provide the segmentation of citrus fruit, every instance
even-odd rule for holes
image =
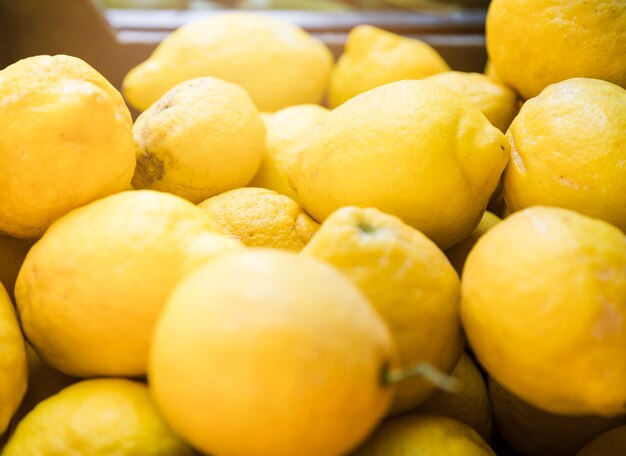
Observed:
[[[596,438],[579,451],[575,456],[611,456],[626,453],[626,426],[621,426],[621,427],[608,431]]]
[[[258,108],[263,111],[274,111],[293,105],[309,103],[319,103],[326,88],[334,57],[323,43],[308,34],[296,25],[271,17],[246,13],[224,13],[191,23],[179,28],[160,43],[149,59],[131,70],[124,79],[123,90],[130,103],[139,110],[144,110],[175,85],[186,80],[204,76],[211,76],[240,85],[247,91]]]
[[[352,456],[380,456],[403,455],[438,456],[495,456],[495,454],[473,429],[465,424],[447,417],[416,414],[409,414],[385,422]]]
[[[4,286],[10,297],[13,297],[13,292],[16,279],[20,268],[28,251],[35,241],[19,239],[0,234],[0,281]]]
[[[329,89],[329,105],[333,108],[338,106],[354,96],[374,88],[391,82],[409,79],[419,79],[433,74],[451,70],[439,53],[426,43],[420,40],[401,36],[369,25],[360,25],[353,28],[348,35],[345,45],[345,49],[331,73]]]
[[[304,212],[297,203],[288,197],[267,189],[247,187],[226,192],[208,199],[197,205],[203,210],[218,224],[223,232],[240,241],[248,247],[258,247],[275,248],[299,251],[309,242],[319,225]]]
[[[170,431],[159,416],[144,384],[122,379],[95,379],[82,381],[68,387],[38,404],[18,425],[3,452],[3,456],[60,455],[83,455],[102,456],[115,454],[121,456],[141,455],[150,456],[190,456],[194,453]]]
[[[487,48],[489,56],[498,74],[506,83],[514,88],[526,99],[536,96],[548,85],[576,77],[585,77],[605,80],[626,87],[626,3],[622,0],[590,0],[582,1],[560,0],[492,0],[488,11],[486,25]]]
[[[488,76],[478,73],[469,73],[454,71],[448,71],[424,78],[425,80],[437,83],[456,91],[468,97],[483,113],[492,124],[503,132],[505,132],[519,111],[516,93],[509,88],[503,85],[495,83]]]
[[[590,216],[606,220],[626,231],[626,210],[623,196],[626,191],[626,90],[608,82],[592,79],[576,78],[549,86],[537,97],[526,102],[507,134],[511,147],[511,159],[504,175],[504,196],[507,206],[513,211],[536,205],[558,206],[574,210]]]
[[[318,105],[309,104],[289,107],[272,114],[266,113],[262,115],[267,134],[265,152],[259,170],[249,185],[253,187],[266,188],[287,196],[299,203],[296,191],[291,187],[288,180],[289,172],[298,155],[310,137],[313,131],[326,120],[330,110]]]
[[[487,60],[484,70],[484,74],[488,77],[494,82],[501,85],[506,85],[506,84],[498,74],[493,64],[490,60]]]
[[[464,341],[461,331],[459,313],[459,278],[441,250],[424,235],[396,218],[372,208],[343,207],[329,216],[303,251],[302,255],[313,256],[332,264],[354,281],[365,293],[375,308],[388,325],[397,347],[400,366],[405,369],[423,363],[429,364],[444,372],[451,372],[461,354]],[[415,377],[398,384],[391,412],[395,414],[406,411],[420,404],[435,391],[435,386],[425,379]]]
[[[145,373],[149,339],[154,325],[167,296],[181,278],[210,258],[222,252],[242,248],[239,243],[216,232],[217,224],[193,204],[173,195],[146,190],[125,192],[105,198],[73,211],[58,220],[33,247],[28,254],[17,279],[16,290],[17,306],[25,334],[43,361],[63,373],[74,376],[139,376]]]
[[[468,236],[478,224],[508,159],[508,141],[467,98],[449,89],[434,83],[416,80],[390,83],[359,95],[333,110],[299,155],[290,178],[306,211],[321,222],[336,209],[345,206],[373,207],[396,216],[425,234],[442,248],[447,248]]]
[[[501,219],[489,211],[485,211],[479,224],[469,236],[460,242],[449,248],[444,252],[452,265],[460,276],[462,272],[467,256],[478,240],[481,237],[489,230],[502,220]]]
[[[172,294],[157,325],[151,349],[148,376],[151,392],[164,418],[181,437],[203,452],[231,456],[312,456],[345,454],[366,436],[385,413],[392,397],[393,388],[382,383],[382,375],[394,362],[394,349],[388,330],[360,290],[336,269],[318,260],[276,250],[252,249],[224,255],[209,262],[182,281]]]
[[[186,81],[175,86],[139,116],[132,129],[138,146],[137,165],[132,183],[135,188],[148,188],[172,193],[196,203],[225,191],[244,186],[253,178],[260,165],[265,144],[265,129],[259,113],[246,92],[240,86],[209,77]]]
[[[61,55],[29,57],[0,70],[0,190],[0,232],[18,238],[35,238],[40,236],[53,221],[70,210],[107,195],[129,189],[135,163],[135,152],[131,129],[132,119],[122,97],[108,81],[85,62],[77,58]]]
[[[559,208],[534,207],[511,215],[481,237],[467,259],[463,273],[461,313],[465,330],[474,353],[493,378],[521,399],[542,410],[557,414],[612,416],[626,411],[626,309],[623,304],[626,299],[626,235],[608,223]]]

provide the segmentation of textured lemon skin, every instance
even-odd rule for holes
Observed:
[[[473,351],[492,377],[518,397],[536,407],[548,412],[558,414],[610,416],[626,412],[626,321],[623,303],[626,298],[626,235],[612,225],[565,209],[534,207],[512,215],[486,233],[470,253],[463,272],[461,313],[465,331]]]
[[[135,165],[135,148],[131,130],[132,119],[122,97],[108,81],[90,66],[78,58],[60,55],[30,57],[11,65],[0,71],[0,174],[0,232],[19,238],[38,238],[54,220],[71,210],[97,199],[129,188]]]
[[[626,191],[626,90],[611,83],[594,79],[577,78],[550,85],[538,96],[526,102],[507,133],[511,146],[512,156],[503,178],[505,202],[512,212],[535,205],[557,206],[571,209],[589,216],[602,219],[626,231],[626,209],[623,198]]]
[[[186,80],[206,76],[211,76],[240,85],[247,91],[258,108],[263,111],[271,112],[293,105],[321,102],[333,63],[333,56],[325,45],[295,25],[267,16],[242,13],[227,13],[218,15],[183,26],[164,39],[147,61],[143,62],[128,73],[123,82],[123,92],[131,104],[139,110],[144,110],[175,85]]]
[[[238,456],[310,456],[346,454],[370,432],[385,413],[392,398],[393,388],[381,384],[381,372],[394,364],[393,342],[385,325],[360,290],[337,270],[318,260],[276,250],[250,249],[217,258],[187,277],[172,294],[154,333],[148,375],[151,392],[164,418],[180,436],[205,453]]]
[[[139,376],[145,374],[148,346],[153,327],[169,293],[179,280],[213,256],[226,251],[243,248],[238,242],[218,233],[219,227],[210,217],[190,203],[176,196],[148,190],[125,192],[105,198],[75,210],[58,220],[30,250],[19,274],[16,285],[17,306],[24,331],[29,341],[44,361],[59,371],[72,376]]]
[[[52,456],[79,455],[107,456],[113,454],[121,456],[143,455],[150,456],[192,456],[194,452],[169,430],[160,417],[144,384],[124,379],[96,379],[82,381],[68,387],[38,404],[18,425],[2,453],[5,456],[25,456],[48,455]]]
[[[329,89],[329,104],[331,108],[335,108],[354,96],[379,86],[392,82],[409,79],[420,79],[438,73],[451,70],[444,59],[430,46],[421,40],[405,37],[368,25],[360,25],[353,28],[348,35],[344,50],[331,74]]]
[[[462,352],[464,341],[461,330],[459,312],[460,285],[457,275],[441,250],[422,234],[397,218],[371,208],[344,207],[334,212],[322,225],[301,253],[326,261],[339,269],[359,286],[388,325],[397,346],[400,366],[407,369],[426,362],[444,372],[451,372]],[[398,384],[390,414],[397,414],[415,408],[436,390],[433,384],[421,378],[412,378]]]
[[[467,98],[435,83],[415,80],[391,83],[359,95],[334,110],[299,155],[290,177],[303,206],[312,217],[321,222],[335,210],[344,206],[372,207],[396,216],[425,234],[442,248],[447,248],[468,236],[478,224],[509,157],[508,141]]]
[[[133,127],[134,138],[138,145],[137,156],[137,166],[132,183],[135,188],[159,190],[175,194],[196,203],[220,193],[247,185],[256,173],[260,165],[265,144],[265,129],[260,114],[245,91],[237,85],[209,77],[186,81],[174,87],[139,116]]]
[[[499,77],[508,85],[514,88],[526,99],[536,96],[548,85],[572,78],[581,77],[602,79],[626,88],[626,4],[621,0],[596,0],[582,1],[560,0],[493,0],[489,7],[486,24],[486,34],[488,55]]]

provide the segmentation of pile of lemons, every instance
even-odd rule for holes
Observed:
[[[182,27],[164,40],[149,59],[129,72],[122,87],[125,98],[140,113],[134,122],[121,94],[83,60],[68,56],[34,56],[0,70],[0,448],[3,456],[87,455],[340,456],[444,455],[459,456],[506,454],[510,447],[525,455],[626,455],[626,27],[626,3],[621,0],[493,0],[487,18],[488,71],[484,74],[456,72],[426,43],[365,25],[353,29],[337,62],[324,44],[292,24],[260,15],[228,12]]]

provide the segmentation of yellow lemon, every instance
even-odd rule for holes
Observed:
[[[253,187],[266,188],[290,197],[295,201],[299,202],[296,191],[290,185],[288,179],[289,172],[298,155],[305,145],[314,130],[326,120],[330,111],[322,106],[310,104],[289,107],[272,114],[267,113],[262,115],[267,134],[264,157],[258,172],[249,185]]]
[[[626,191],[626,90],[608,82],[592,79],[576,78],[549,86],[537,97],[526,102],[507,133],[511,146],[511,159],[504,175],[504,196],[507,206],[513,211],[536,205],[542,205],[563,207],[594,217],[606,220],[626,231],[626,208],[623,197]]]
[[[538,456],[570,456],[595,437],[608,430],[626,423],[626,416],[609,417],[593,416],[572,416],[551,414],[536,408],[518,398],[496,382],[489,379],[489,393],[493,407],[493,411],[499,432],[511,446],[525,455]]]
[[[467,257],[471,250],[479,239],[489,230],[498,224],[501,220],[501,219],[489,211],[485,211],[479,224],[469,236],[460,242],[449,248],[445,252],[447,257],[459,275],[461,275]]]
[[[363,92],[388,83],[408,79],[419,79],[433,74],[450,70],[450,68],[436,50],[423,41],[402,36],[368,25],[360,25],[351,30],[346,40],[345,49],[332,72],[329,89],[329,103],[332,108],[337,107],[349,99]]]
[[[464,340],[461,332],[459,312],[459,278],[441,250],[421,233],[394,217],[372,208],[343,207],[330,215],[302,252],[328,262],[342,271],[362,289],[388,325],[396,343],[401,367],[407,369],[425,362],[444,372],[451,372],[461,354]],[[435,391],[434,385],[422,378],[412,378],[398,384],[391,413],[400,413],[415,407]]]
[[[416,409],[418,412],[433,415],[446,416],[471,426],[486,442],[491,439],[493,427],[493,419],[490,401],[486,385],[481,373],[470,356],[464,352],[450,375],[457,380],[458,390],[454,393],[438,390]]]
[[[239,243],[216,232],[218,226],[208,215],[187,201],[172,195],[151,191],[129,191],[108,197],[71,212],[57,221],[33,247],[28,254],[17,279],[16,290],[17,306],[25,334],[43,361],[64,373],[74,376],[138,376],[145,373],[149,339],[154,325],[167,296],[181,278],[210,258],[222,252],[242,248]]]
[[[474,430],[465,424],[447,417],[416,414],[410,414],[385,422],[352,456],[380,456],[403,455],[436,456],[495,456],[495,454]]]
[[[181,282],[171,296],[157,325],[151,349],[148,377],[152,394],[164,418],[181,437],[205,453],[233,456],[312,456],[345,454],[366,436],[384,414],[391,400],[393,389],[382,382],[383,375],[394,362],[394,349],[388,330],[360,290],[337,270],[318,260],[275,250],[252,249],[243,252],[228,254],[211,261]]]
[[[611,430],[597,437],[578,452],[575,456],[613,456],[626,453],[626,426],[621,426],[621,427]]]
[[[37,56],[22,60],[0,71],[0,232],[19,238],[35,238],[40,236],[53,221],[70,210],[107,195],[129,189],[135,163],[135,152],[131,129],[132,119],[122,97],[109,82],[91,67],[77,57],[62,56]]]
[[[3,452],[3,456],[74,455],[106,456],[113,454],[123,456],[143,455],[148,456],[190,456],[194,453],[170,431],[159,416],[144,384],[122,379],[97,379],[82,381],[66,388],[38,404],[18,425]]]
[[[484,70],[484,74],[488,77],[494,82],[501,85],[506,85],[506,84],[498,74],[491,60],[487,60]]]
[[[34,240],[23,240],[0,234],[0,283],[2,283],[11,297],[13,296],[14,285],[20,268],[28,251],[34,243]]]
[[[555,208],[535,207],[513,214],[486,233],[470,253],[463,272],[461,313],[465,330],[472,348],[480,361],[492,377],[517,396],[534,406],[548,412],[558,414],[610,416],[626,412],[626,308],[623,304],[626,300],[626,236],[618,229],[600,220],[592,219],[569,210]]]
[[[319,225],[306,214],[296,202],[271,190],[247,187],[229,191],[213,197],[199,204],[199,207],[215,220],[223,232],[240,241],[248,247],[258,247],[275,248],[299,251],[309,242]]]
[[[488,54],[499,76],[526,99],[536,96],[548,85],[574,77],[584,77],[601,79],[626,87],[626,3],[622,0],[590,0],[582,1],[560,0],[492,0],[488,11],[486,25],[487,46]]]
[[[27,369],[25,349],[25,345],[14,308],[4,288],[0,283],[0,403],[0,436],[5,431],[11,418],[17,409],[26,391],[27,383]]]
[[[425,234],[442,248],[447,248],[468,236],[478,224],[508,160],[509,150],[508,141],[467,98],[435,83],[415,80],[391,83],[359,95],[331,112],[326,122],[318,129],[299,156],[290,177],[307,212],[320,222],[338,208],[350,205],[375,208],[396,216]]]
[[[265,142],[265,130],[260,114],[245,91],[236,85],[213,78],[206,77],[186,81],[174,87],[139,116],[133,127],[134,136],[138,145],[137,156],[137,165],[132,183],[135,188],[148,188],[172,193],[196,203],[225,191],[245,186],[253,178],[261,163]]]
[[[509,88],[503,85],[495,83],[488,76],[478,73],[467,73],[455,71],[451,71],[436,74],[424,79],[428,81],[437,83],[456,91],[468,97],[483,113],[492,124],[505,133],[519,110],[516,93]]]
[[[319,103],[326,88],[333,61],[332,53],[324,44],[293,24],[267,16],[244,13],[231,13],[217,15],[185,25],[163,40],[147,61],[142,63],[130,71],[123,81],[123,91],[130,103],[140,110],[144,110],[175,85],[186,80],[204,76],[211,76],[240,85],[247,91],[258,108],[263,111],[274,111],[293,105],[309,103]]]

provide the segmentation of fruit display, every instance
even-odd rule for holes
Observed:
[[[363,23],[348,32],[344,52],[336,59],[324,42],[288,20],[253,12],[218,12],[186,24],[164,39],[148,59],[129,70],[119,90],[87,62],[68,55],[34,55],[0,69],[0,359],[0,456],[519,456],[626,456],[626,3],[622,0],[492,0],[486,19],[487,63],[484,74],[460,72],[426,42]]]

